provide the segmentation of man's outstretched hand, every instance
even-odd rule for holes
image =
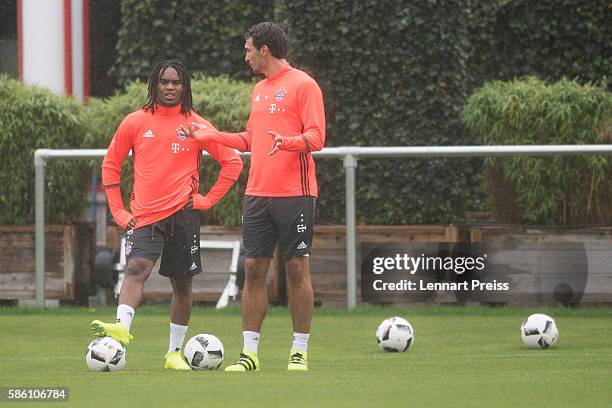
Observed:
[[[206,125],[195,122],[189,122],[186,126],[181,124],[176,130],[184,133],[186,137],[194,138],[198,140],[202,140],[205,135],[198,135],[197,132],[203,130],[210,129]]]
[[[275,131],[268,131],[268,135],[269,133],[273,138],[272,150],[268,153],[268,156],[271,156],[278,152],[281,149],[284,137],[277,132]]]

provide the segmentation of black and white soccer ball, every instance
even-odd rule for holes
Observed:
[[[414,342],[414,330],[410,323],[406,320],[400,317],[392,317],[383,321],[378,327],[376,331],[376,338],[380,349],[389,352],[402,352],[410,349]]]
[[[120,371],[126,366],[126,354],[125,349],[121,343],[110,337],[95,338],[87,348],[85,359],[88,367],[91,371],[98,372]]]
[[[222,343],[216,336],[209,334],[199,334],[192,337],[186,344],[184,350],[184,355],[191,368],[195,370],[212,370],[216,369],[222,364],[224,357],[224,348]]]
[[[532,314],[521,324],[521,338],[523,342],[528,348],[537,349],[545,349],[553,346],[558,338],[558,330],[554,319],[547,315],[543,314]]]

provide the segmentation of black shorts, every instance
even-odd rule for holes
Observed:
[[[247,258],[271,258],[278,242],[279,253],[287,259],[297,256],[305,256],[311,254],[311,249],[315,214],[316,198],[308,196],[288,197],[269,197],[245,196],[242,218],[242,236]]]
[[[182,209],[172,215],[153,224],[132,230],[126,231],[126,242],[125,247],[126,259],[129,264],[130,259],[142,258],[155,262],[161,256],[159,275],[179,279],[184,276],[191,276],[201,273],[200,243],[200,218],[199,211]]]

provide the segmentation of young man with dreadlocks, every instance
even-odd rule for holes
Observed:
[[[313,291],[310,278],[309,261],[312,240],[316,198],[318,194],[314,160],[311,153],[322,149],[325,141],[325,117],[322,93],[315,80],[304,72],[290,66],[286,59],[288,42],[286,34],[275,23],[263,22],[250,27],[245,36],[245,60],[254,72],[266,76],[252,89],[251,110],[245,133],[224,133],[211,129],[200,129],[196,124],[185,130],[188,135],[202,141],[213,141],[251,153],[251,163],[244,202],[242,232],[246,255],[244,288],[242,294],[242,309],[244,346],[239,358],[234,364],[226,367],[225,371],[243,372],[260,370],[257,353],[261,327],[267,310],[266,278],[274,248],[278,243],[278,252],[286,261],[287,291],[294,332],[287,369],[291,371],[308,371],[307,350],[313,310]]]
[[[180,130],[181,126],[193,122],[204,128],[215,128],[192,110],[192,94],[189,74],[179,59],[163,60],[153,69],[148,85],[148,101],[143,108],[130,114],[122,121],[111,142],[102,166],[102,178],[110,209],[117,224],[127,229],[125,249],[127,264],[119,298],[115,323],[104,323],[95,319],[90,325],[96,336],[111,336],[125,345],[133,338],[129,333],[135,310],[141,302],[144,283],[150,274],[157,259],[161,256],[160,274],[169,278],[173,292],[170,315],[170,340],[164,368],[182,370],[191,369],[180,354],[192,308],[192,277],[201,272],[199,210],[208,210],[223,197],[239,176],[243,166],[240,158],[233,149],[211,142],[201,142],[188,137]],[[204,149],[222,166],[218,178],[206,195],[199,194],[199,166]],[[121,165],[131,149],[134,167],[134,189],[130,199],[130,213],[125,209],[120,190]]]

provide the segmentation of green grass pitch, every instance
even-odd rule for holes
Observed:
[[[240,407],[368,407],[372,406],[441,407],[610,407],[612,403],[612,309],[534,309],[459,307],[432,307],[398,308],[362,307],[350,312],[329,308],[316,309],[309,349],[310,372],[287,372],[286,367],[291,338],[290,316],[286,308],[271,308],[264,324],[259,353],[262,371],[258,373],[192,372],[169,372],[162,368],[168,340],[168,306],[147,306],[138,309],[132,328],[135,339],[128,349],[126,370],[112,373],[91,373],[85,365],[84,352],[91,339],[89,323],[92,319],[113,320],[115,308],[60,308],[56,309],[0,308],[0,387],[69,386],[70,401],[50,406],[106,407]],[[242,344],[240,310],[234,307],[219,311],[206,307],[195,307],[186,338],[201,332],[215,334],[224,342],[226,355],[222,368],[236,358]],[[403,316],[411,322],[416,332],[414,348],[404,353],[384,353],[376,347],[375,329],[383,319],[394,315]],[[545,312],[556,318],[560,336],[554,348],[546,350],[528,350],[521,345],[519,326],[530,313]],[[19,403],[19,407],[42,406],[36,403]]]

